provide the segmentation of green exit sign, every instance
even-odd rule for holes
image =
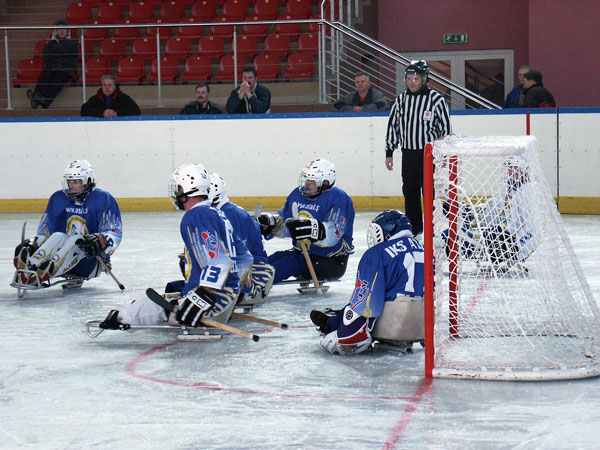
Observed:
[[[446,43],[467,43],[467,35],[466,33],[464,34],[444,34],[443,38],[443,42]]]

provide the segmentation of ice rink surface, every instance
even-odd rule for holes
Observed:
[[[333,283],[323,296],[298,294],[294,286],[274,286],[268,302],[252,311],[254,315],[290,324],[284,331],[233,319],[230,324],[261,335],[258,343],[230,334],[215,342],[179,342],[175,331],[147,330],[130,333],[109,330],[94,339],[87,336],[84,324],[87,319],[103,319],[110,309],[118,309],[139,296],[150,286],[162,290],[166,282],[180,278],[177,255],[183,249],[178,230],[180,213],[123,213],[124,238],[113,259],[113,272],[127,288],[122,293],[107,274],[85,283],[81,289],[66,291],[59,286],[27,293],[21,300],[10,284],[14,271],[12,256],[25,218],[28,222],[28,237],[34,234],[40,214],[0,214],[0,359],[0,448],[87,449],[445,449],[600,449],[600,379],[553,382],[502,382],[436,379],[429,381],[424,378],[424,350],[417,344],[412,355],[380,350],[351,357],[329,355],[319,345],[319,336],[309,319],[310,310],[344,306],[351,294],[359,258],[366,249],[365,231],[374,212],[358,212],[355,224],[355,253],[341,282]],[[600,298],[600,216],[562,216],[581,265],[597,302]],[[267,241],[267,253],[290,246],[289,240]]]

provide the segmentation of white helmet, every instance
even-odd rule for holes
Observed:
[[[63,178],[63,191],[69,199],[74,200],[82,201],[95,186],[94,171],[90,163],[86,160],[75,160],[68,165],[64,171]],[[73,181],[76,180],[82,180],[83,188],[82,192],[73,195],[69,186],[69,181]]]
[[[179,209],[184,209],[183,203],[186,197],[209,196],[210,182],[208,171],[200,164],[185,164],[180,166],[173,172],[169,185],[169,196],[174,205]]]
[[[308,198],[313,198],[319,195],[324,190],[330,189],[334,185],[336,178],[336,170],[334,164],[324,159],[320,158],[308,163],[302,170],[299,179],[299,188],[301,193]],[[306,189],[306,181],[314,181],[317,186],[316,192],[312,194],[307,194]],[[323,182],[328,180],[328,185],[323,188]]]
[[[218,204],[226,199],[226,184],[223,178],[217,173],[212,173],[210,176],[210,187],[209,198],[213,205]]]

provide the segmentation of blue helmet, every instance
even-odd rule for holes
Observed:
[[[412,233],[412,228],[408,217],[398,210],[385,210],[377,215],[372,221],[367,230],[367,242],[369,248],[375,245],[388,240],[401,231],[407,230]]]

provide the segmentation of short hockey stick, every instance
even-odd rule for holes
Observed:
[[[322,295],[323,291],[320,286],[319,282],[307,249],[305,242],[301,240],[297,240],[300,247],[304,256],[305,261],[309,270],[313,283],[316,289],[317,295]],[[298,219],[298,205],[295,201],[292,205],[292,214],[294,219]]]
[[[274,321],[250,315],[233,312],[230,318],[245,320],[266,325],[272,326],[284,329],[288,328],[287,324]]]
[[[259,336],[237,328],[225,324],[208,318],[202,317],[201,321],[204,325],[230,332],[252,340],[256,342],[259,340]],[[165,300],[162,295],[161,295],[152,288],[147,288],[146,293],[149,299],[169,312],[177,312],[178,307]]]
[[[108,266],[102,259],[101,257],[97,255],[96,258],[99,263],[102,267],[112,278],[116,283],[121,290],[125,289],[124,285],[119,281]]]

